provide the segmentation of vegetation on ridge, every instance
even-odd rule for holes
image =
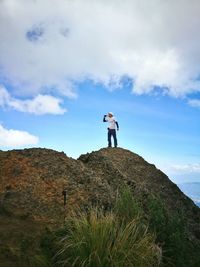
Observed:
[[[138,266],[144,267],[153,266],[158,266],[159,250],[155,244],[153,236],[147,232],[147,228],[140,224],[140,223],[137,219],[133,220],[126,224],[123,224],[117,220],[115,214],[111,213],[104,214],[102,210],[91,210],[88,214],[82,213],[77,216],[73,216],[67,221],[66,228],[66,233],[60,244],[61,248],[56,255],[59,262],[65,266],[72,266],[77,267],[81,266],[94,267],[98,267],[131,266],[129,267]]]
[[[84,267],[122,267],[127,266],[142,267],[171,266],[180,267],[189,266],[194,267],[199,265],[198,255],[192,252],[186,239],[184,224],[181,218],[178,214],[173,216],[169,215],[159,198],[152,196],[148,199],[148,206],[145,213],[141,203],[134,198],[132,192],[128,187],[124,187],[120,192],[113,210],[109,212],[97,207],[91,208],[86,212],[79,210],[68,218],[63,228],[53,232],[47,232],[43,238],[41,244],[43,255],[37,259],[42,264],[34,265],[44,267],[50,266],[57,267],[65,266]]]

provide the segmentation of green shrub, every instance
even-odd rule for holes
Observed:
[[[164,204],[159,197],[150,196],[148,200],[148,207],[149,225],[150,229],[157,235],[156,242],[162,246],[163,252],[163,257],[164,265],[167,266],[186,267],[190,266],[187,260],[192,256],[188,252],[188,242],[186,236],[185,230],[185,226],[183,214],[177,212],[177,213],[173,214],[168,212],[165,207]]]
[[[154,266],[158,266],[158,262],[160,257],[160,251],[154,242],[154,237],[148,233],[146,229],[138,223],[138,221],[133,220],[127,224],[123,224],[119,223],[115,215],[111,213],[105,215],[103,211],[91,210],[89,214],[81,213],[77,216],[75,215],[68,219],[66,226],[66,235],[60,242],[61,247],[56,256],[58,266],[89,267],[111,267],[138,266],[143,267]]]
[[[127,223],[136,218],[140,218],[141,221],[142,219],[143,211],[138,202],[133,196],[133,194],[130,189],[127,185],[125,185],[121,188],[120,188],[119,192],[114,208],[114,212],[118,217],[121,221],[122,220]]]

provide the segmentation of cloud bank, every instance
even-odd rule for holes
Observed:
[[[174,165],[170,166],[170,171],[174,172],[175,173],[200,173],[200,163],[192,163],[194,164],[190,164]]]
[[[13,147],[11,148],[24,146],[31,145],[36,145],[39,141],[38,137],[35,136],[25,131],[14,130],[12,129],[7,129],[0,125],[0,146],[8,148],[9,147]]]
[[[66,113],[66,109],[63,109],[60,105],[62,101],[62,100],[49,95],[37,95],[35,98],[27,100],[22,100],[12,97],[6,89],[2,87],[0,87],[0,106],[7,108],[11,108],[18,111],[30,113],[38,115],[51,114],[58,115]]]
[[[113,0],[107,1],[83,0],[44,0],[40,1],[28,0],[0,0],[0,79],[3,84],[12,84],[12,94],[30,96],[53,91],[67,97],[75,97],[76,93],[74,89],[75,83],[89,79],[109,87],[119,86],[122,77],[127,76],[133,81],[133,92],[138,94],[149,93],[157,87],[162,88],[163,92],[175,97],[187,95],[191,93],[200,91],[200,83],[199,79],[200,69],[200,37],[199,33],[200,23],[200,0],[167,0],[154,0],[150,1],[132,0]]]

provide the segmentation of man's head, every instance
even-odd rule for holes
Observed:
[[[113,117],[113,113],[111,112],[109,112],[108,115],[108,117]]]

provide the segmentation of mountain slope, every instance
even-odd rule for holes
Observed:
[[[144,203],[148,195],[153,194],[157,195],[161,198],[168,210],[172,212],[181,211],[187,219],[188,230],[190,234],[190,238],[196,239],[196,237],[200,238],[200,209],[195,206],[192,200],[182,193],[178,186],[171,181],[164,173],[157,169],[154,165],[147,162],[141,157],[134,153],[124,149],[119,148],[115,149],[102,149],[99,151],[84,155],[79,158],[84,164],[95,171],[100,176],[106,180],[110,187],[117,189],[122,182],[122,181],[128,184],[140,192],[140,195],[143,195],[143,199]]]
[[[58,216],[63,216],[63,201],[62,192],[65,187],[68,193],[68,207],[70,208],[77,204],[83,204],[88,202],[88,198],[92,197],[96,192],[97,196],[101,192],[95,190],[95,188],[101,189],[102,185],[101,179],[95,179],[92,170],[88,168],[81,162],[68,157],[63,153],[61,153],[47,149],[27,149],[23,150],[16,150],[0,153],[0,170],[1,168],[0,177],[1,210],[16,216],[27,216],[36,220],[42,221],[43,220],[59,223],[57,217]],[[104,187],[102,191],[106,191]]]
[[[191,183],[186,183],[180,184],[178,185],[182,192],[188,196],[194,201],[196,205],[200,206],[200,182],[195,182]]]
[[[19,256],[21,247],[24,247],[24,242],[30,246],[30,250],[26,252],[30,254],[37,250],[40,235],[47,226],[54,228],[63,225],[64,219],[78,206],[86,208],[92,205],[98,205],[104,207],[104,209],[112,209],[119,187],[125,183],[130,187],[133,193],[143,204],[144,209],[148,200],[148,196],[152,194],[160,197],[166,208],[172,214],[178,210],[182,211],[187,229],[188,239],[199,247],[200,243],[200,210],[189,198],[184,195],[176,185],[171,182],[165,174],[136,154],[124,149],[118,148],[108,148],[83,155],[77,160],[68,157],[62,152],[57,152],[49,149],[35,148],[30,149],[6,151],[7,152],[0,151],[0,262],[0,266],[3,261],[4,267],[11,266],[18,266],[16,260]],[[67,205],[63,207],[63,197],[62,192],[64,188],[67,192]],[[30,245],[30,241],[34,239],[34,243]]]

